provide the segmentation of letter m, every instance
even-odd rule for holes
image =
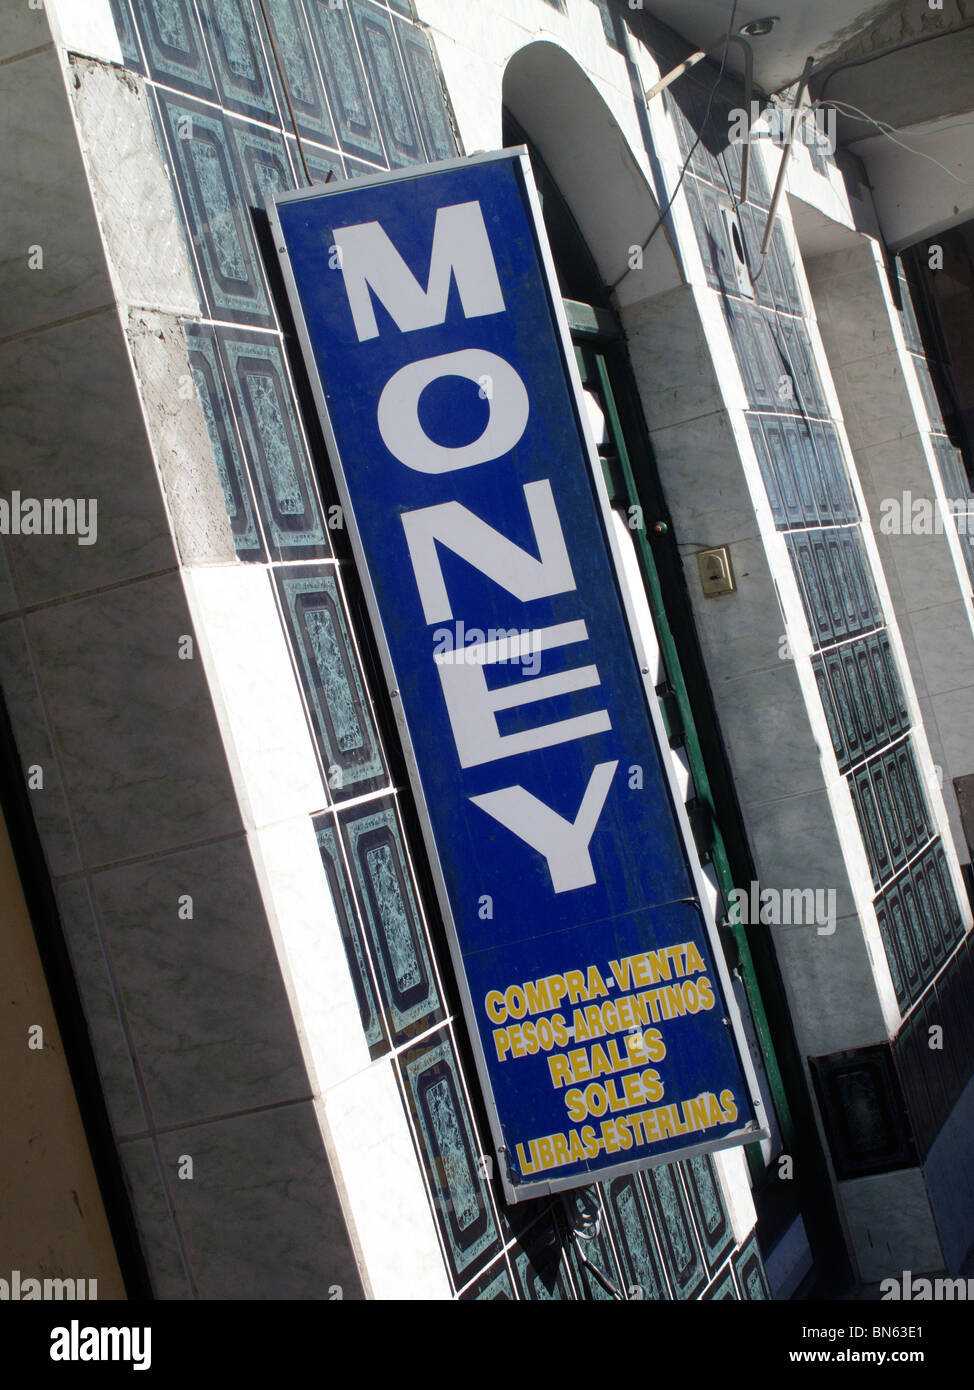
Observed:
[[[426,290],[420,285],[378,221],[333,229],[334,242],[341,250],[340,262],[348,300],[359,341],[374,338],[379,334],[372,294],[383,304],[402,333],[442,324],[446,316],[451,281],[455,278],[465,316],[469,318],[504,312],[505,307],[481,207],[477,200],[437,210]]]
[[[45,1300],[65,1300],[76,1301],[77,1297],[76,1282],[73,1278],[45,1278],[43,1282],[43,1296]],[[84,1281],[80,1281],[82,1285],[81,1296],[84,1297]]]

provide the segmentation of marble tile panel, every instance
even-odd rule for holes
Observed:
[[[720,209],[717,192],[710,185],[691,177],[685,181],[686,196],[703,265],[707,283],[713,288],[734,294],[738,293],[733,255]]]
[[[898,442],[916,433],[918,424],[899,359],[890,353],[847,364],[839,375],[840,394],[844,413],[857,449]]]
[[[0,625],[0,690],[7,708],[25,777],[29,784],[28,769],[40,769],[41,785],[29,790],[34,818],[50,873],[54,877],[79,870],[82,865],[76,833],[59,770],[55,761],[52,740],[33,669],[23,621],[9,618]]]
[[[4,130],[4,180],[17,194],[7,199],[4,214],[4,299],[2,336],[26,333],[42,325],[89,312],[114,301],[103,249],[57,55],[52,49],[0,66],[0,117]],[[41,14],[40,25],[46,30],[46,18]],[[49,31],[39,42],[50,40]]]
[[[775,524],[778,529],[783,529],[790,523],[783,485],[790,482],[790,477],[786,477],[783,481],[779,481],[778,474],[764,429],[764,423],[772,417],[763,417],[758,414],[747,414],[747,424],[751,443],[759,465],[762,481]]]
[[[945,777],[958,777],[974,772],[974,750],[971,746],[970,730],[974,714],[974,686],[967,686],[933,696],[927,703],[932,712],[942,743],[945,763],[944,772]]]
[[[917,614],[911,624],[920,662],[923,669],[927,693],[933,696],[941,695],[953,690],[974,686],[974,646],[971,641],[969,621],[965,604],[959,599],[927,608],[921,614]]]
[[[775,947],[787,979],[803,1052],[817,1055],[868,1044],[885,1035],[885,1023],[870,954],[858,915],[837,918],[834,933],[820,935],[814,926],[781,926],[772,928]]]
[[[828,726],[832,748],[840,771],[845,771],[861,750],[861,735],[852,711],[852,703],[841,661],[837,658],[833,661],[828,661],[816,654],[811,663],[820,699]]]
[[[363,1297],[362,1286],[315,1112],[309,1101],[228,1118],[159,1136],[158,1143],[169,1192],[183,1237],[193,1280],[201,1299],[294,1300],[351,1300]],[[193,1158],[193,1178],[178,1178],[182,1155]]]
[[[876,791],[867,765],[862,765],[854,771],[849,780],[849,784],[862,839],[868,855],[875,889],[891,878],[893,871],[890,849],[884,830],[882,807],[877,801]]]
[[[829,422],[813,422],[810,428],[817,467],[823,479],[832,519],[837,524],[854,524],[860,521],[859,507],[852,489],[849,468],[844,458],[838,434],[833,424]]]
[[[239,838],[93,874],[91,884],[155,1126],[179,1125],[222,1114],[307,1097],[310,1089],[246,839]]]
[[[774,308],[775,300],[772,283],[772,271],[777,274],[777,268],[772,256],[768,256],[763,270],[758,274],[760,263],[760,249],[763,239],[765,217],[763,212],[749,202],[738,207],[738,213],[748,266],[752,274],[752,282],[757,303],[766,308]],[[755,166],[753,160],[751,166],[753,172]]]
[[[777,219],[775,224],[771,248],[777,265],[776,304],[779,311],[793,315],[801,315],[804,311],[794,264],[796,252],[791,251],[781,220]]]
[[[760,258],[760,249],[763,243],[767,220],[767,213],[764,208],[756,208],[752,210],[756,229],[753,244],[750,248],[750,263],[756,272],[761,269],[756,288],[762,291],[757,296],[759,302],[766,307],[776,309],[787,304],[787,298],[776,248],[776,239],[773,239],[762,268]],[[752,171],[760,166],[760,159],[754,159],[752,150]]]
[[[682,287],[629,308],[624,315],[630,358],[645,413],[654,430],[696,419],[724,408],[710,350],[691,287]]]
[[[0,617],[20,610],[20,601],[15,590],[8,560],[6,554],[6,542],[0,539]]]
[[[166,1187],[154,1141],[145,1137],[119,1143],[119,1153],[146,1262],[154,1296],[159,1299],[174,1300],[190,1300],[197,1297],[187,1265],[172,1207]]]
[[[902,778],[896,778],[896,764],[894,759],[891,765],[885,755],[880,755],[870,763],[870,777],[873,782],[873,793],[888,847],[893,873],[898,873],[916,846],[916,834],[903,807],[903,815],[899,815],[898,792],[903,793]]]
[[[780,669],[767,669],[725,681],[715,688],[718,713],[730,753],[738,789],[744,805],[767,802],[813,790],[822,785],[823,777],[818,750],[809,730],[806,711],[795,672],[788,663],[781,663]]]
[[[945,535],[908,534],[889,537],[889,551],[892,563],[895,567],[904,608],[917,616],[917,620],[922,623],[922,611],[940,605],[948,595],[959,590],[957,570]]]
[[[909,1268],[915,1275],[943,1268],[943,1256],[921,1168],[907,1169],[844,1181],[839,1184],[840,1199],[849,1228],[860,1277],[864,1283],[873,1283],[890,1276],[901,1277],[904,1268]]]
[[[842,856],[840,835],[826,790],[820,789],[806,794],[752,807],[747,812],[748,835],[753,845],[756,865],[762,885],[782,890],[811,888],[834,893],[836,920],[855,912],[856,905],[853,888]],[[812,937],[817,935],[814,926],[810,930]]]
[[[875,906],[877,920],[897,1002],[904,1014],[920,995],[930,976],[930,959],[926,940],[922,935],[918,937],[899,883],[887,887],[877,899]],[[920,951],[927,953],[921,960]]]
[[[724,598],[708,599],[702,596],[698,562],[694,553],[684,557],[684,572],[687,585],[693,597],[696,623],[701,642],[707,652],[710,669],[723,681],[757,670],[776,669],[781,665],[781,644],[784,633],[784,620],[763,543],[757,538],[731,543],[728,548],[737,590]]]
[[[193,633],[180,576],[167,575],[33,613],[27,623],[86,861],[90,866],[158,851],[240,830],[240,813],[201,660],[179,658],[181,638]]]
[[[889,312],[884,298],[877,268],[871,264],[862,269],[822,282],[812,281],[816,307],[823,307],[827,312],[827,326],[820,321],[823,338],[826,342],[831,361],[838,367],[895,352],[895,340]]]
[[[136,1065],[125,1030],[124,1012],[117,995],[110,958],[106,952],[101,929],[93,908],[88,883],[83,877],[60,881],[56,891],[60,920],[71,958],[97,1063],[101,1083],[115,1135],[119,1138],[146,1130],[150,1125],[139,1084]]]
[[[784,368],[774,353],[774,345],[769,336],[768,322],[763,311],[753,308],[747,301],[727,299],[722,305],[738,365],[740,369],[749,405],[753,408],[772,410],[782,408],[778,388]]]
[[[813,477],[810,473],[808,452],[802,447],[803,437],[798,423],[778,416],[766,415],[752,418],[760,420],[780,499],[784,522],[788,526],[815,525],[819,519],[819,512],[816,502]]]
[[[819,285],[849,274],[863,275],[876,265],[873,246],[866,242],[862,241],[846,250],[833,250],[805,259],[805,270],[817,298]]]
[[[735,434],[729,414],[721,412],[678,425],[652,430],[650,436],[655,457],[677,533],[719,544],[756,536],[759,530],[750,496],[742,471]]]
[[[452,1288],[408,1118],[405,1096],[400,1092],[391,1058],[381,1060],[329,1091],[325,1100],[326,1121],[351,1211],[355,1211],[356,1233],[369,1275],[372,1297],[379,1300],[408,1298],[428,1302],[450,1299]],[[387,1200],[391,1189],[397,1194],[394,1203]]]
[[[915,430],[899,439],[871,447],[862,444],[852,435],[855,451],[856,468],[862,485],[874,530],[880,535],[879,526],[888,510],[883,508],[884,499],[894,499],[902,509],[904,491],[911,494],[911,501],[918,499],[933,499],[935,494],[922,436]]]
[[[808,334],[803,324],[785,315],[779,315],[778,323],[786,350],[785,354],[797,382],[801,410],[807,416],[820,418],[828,415],[817,366],[814,359]]]
[[[793,532],[786,536],[786,543],[802,598],[813,642],[818,646],[826,645],[836,638],[846,636],[844,623],[840,623],[839,632],[835,631],[834,617],[827,600],[826,589],[808,532]]]
[[[33,8],[26,4],[5,7],[0,18],[0,61],[6,61],[20,54],[26,53],[52,41],[51,30],[47,14],[43,8]]]

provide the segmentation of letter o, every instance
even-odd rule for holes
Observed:
[[[608,1108],[608,1098],[604,1087],[597,1083],[592,1083],[585,1088],[584,1095],[585,1106],[588,1114],[594,1116],[602,1116]]]
[[[387,382],[380,397],[377,410],[378,427],[385,445],[398,460],[414,470],[431,475],[473,466],[501,457],[519,442],[527,423],[530,408],[524,382],[512,366],[497,355],[481,349],[465,349],[412,363],[398,370]],[[487,425],[478,439],[464,446],[446,447],[430,439],[421,425],[418,414],[419,399],[424,389],[443,376],[458,376],[478,384],[484,375],[489,375],[493,382]]]
[[[519,986],[510,986],[505,993],[504,1000],[507,1010],[508,1016],[515,1019],[524,1017],[527,1011],[527,1004],[525,994]]]

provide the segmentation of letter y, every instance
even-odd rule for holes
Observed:
[[[469,799],[545,857],[556,894],[594,885],[596,878],[588,847],[606,800],[619,761],[598,764],[593,771],[574,822],[568,821],[519,785]]]

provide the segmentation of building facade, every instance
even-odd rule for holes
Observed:
[[[129,1290],[161,1298],[668,1299],[835,1297],[901,1273],[958,1272],[974,1241],[974,959],[969,943],[974,603],[969,459],[931,347],[930,251],[974,216],[960,163],[946,204],[905,209],[882,141],[820,140],[814,115],[790,145],[787,96],[760,100],[747,145],[734,137],[749,98],[726,44],[647,102],[645,94],[696,48],[667,7],[608,0],[95,0],[6,1],[0,26],[0,81],[8,186],[17,190],[4,235],[2,496],[9,498],[0,599],[0,680],[8,721],[4,813],[29,825],[13,846],[70,1064],[122,1276]],[[269,195],[521,144],[530,152],[580,375],[653,670],[691,853],[707,881],[771,1127],[770,1139],[512,1207],[504,1202],[406,766],[265,214]],[[818,38],[849,106],[849,75],[900,49],[864,22],[840,73],[840,18]],[[40,517],[58,500],[59,533],[29,523],[32,498]],[[31,1242],[18,1230],[10,1264],[28,1272]],[[944,108],[912,113],[942,140]],[[42,1273],[65,1272],[53,1238]],[[964,16],[945,14],[935,25],[967,34]]]

